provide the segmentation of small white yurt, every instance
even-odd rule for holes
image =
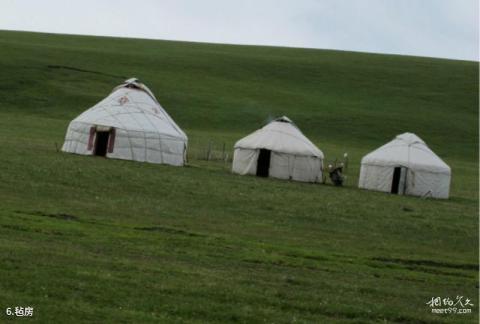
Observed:
[[[234,145],[233,172],[243,175],[255,175],[263,177],[271,177],[281,179],[287,179],[306,182],[322,182],[323,153],[306,137],[302,133],[289,118],[284,116],[276,119],[260,129],[240,140]]]
[[[110,158],[122,159],[154,163],[160,163],[181,166],[185,163],[187,144],[188,140],[186,135],[161,106],[151,91],[136,79],[130,79],[115,88],[110,95],[80,115],[71,122],[68,127],[62,151],[76,154],[104,156]]]
[[[428,147],[419,137],[412,133],[405,133],[397,136],[395,139],[363,157],[361,164],[359,183],[360,188],[393,193],[425,197],[442,198],[448,198],[450,185],[451,173],[451,168],[432,151]]]

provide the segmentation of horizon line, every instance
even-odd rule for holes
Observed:
[[[68,33],[47,31],[30,30],[4,29],[0,28],[0,31],[27,33],[47,34],[56,35],[72,36],[93,37],[98,37],[141,40],[163,41],[202,44],[235,46],[275,47],[280,48],[302,49],[309,50],[330,51],[347,52],[363,54],[381,55],[400,56],[412,57],[430,59],[447,60],[467,62],[480,63],[480,57],[477,57],[476,60],[465,59],[449,57],[443,57],[420,55],[404,53],[382,52],[375,52],[355,50],[332,48],[327,48],[311,47],[287,45],[269,44],[236,43],[226,43],[211,41],[188,40],[184,39],[156,38],[148,37],[124,36],[101,34]]]

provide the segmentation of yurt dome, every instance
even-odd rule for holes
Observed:
[[[132,78],[113,89],[112,93],[95,105],[81,114],[70,123],[68,127],[62,151],[85,155],[95,155],[113,158],[155,163],[162,163],[179,166],[185,163],[187,145],[188,140],[186,135],[162,107],[148,87],[141,83],[138,79]]]
[[[289,118],[284,116],[276,119],[260,129],[238,141],[234,146],[233,172],[243,175],[250,174],[265,177],[270,177],[308,182],[322,182],[322,171],[324,155],[297,127]]]
[[[390,142],[363,157],[361,164],[359,187],[362,188],[400,194],[440,198],[448,198],[449,192],[451,173],[450,167],[433,152],[425,143],[425,142],[413,133],[405,133],[397,136]]]

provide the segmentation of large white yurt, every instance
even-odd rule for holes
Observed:
[[[233,172],[243,175],[249,174],[264,177],[271,177],[281,179],[287,179],[306,182],[322,182],[323,153],[306,137],[302,133],[289,118],[284,116],[276,119],[260,129],[240,140],[234,145]]]
[[[419,137],[412,133],[405,133],[397,136],[390,142],[363,157],[361,164],[359,183],[360,188],[400,194],[438,198],[448,198],[450,185],[451,173],[451,168],[432,151],[428,147]]]
[[[185,163],[188,139],[186,135],[161,106],[151,91],[138,80],[133,78],[114,88],[111,94],[73,120],[68,127],[62,151],[85,155],[96,155],[104,157],[155,163],[160,163],[181,166]]]

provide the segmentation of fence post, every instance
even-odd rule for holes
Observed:
[[[211,157],[212,143],[212,141],[209,141],[207,152],[207,161],[209,161]]]

